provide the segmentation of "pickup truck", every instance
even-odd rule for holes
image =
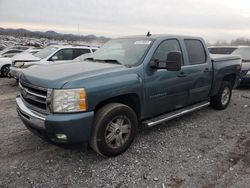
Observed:
[[[52,65],[24,71],[19,80],[20,95],[16,97],[17,111],[21,119],[28,129],[47,140],[55,143],[68,144],[87,143],[99,154],[109,157],[121,154],[131,145],[139,125],[149,127],[153,126],[210,105],[216,109],[222,110],[226,108],[230,101],[233,87],[237,84],[241,67],[241,58],[237,56],[219,56],[211,58],[202,38],[185,36],[163,35],[153,35],[149,36],[134,36],[115,39],[109,41],[83,62],[71,64]]]

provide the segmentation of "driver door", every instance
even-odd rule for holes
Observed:
[[[154,116],[162,114],[175,109],[183,107],[187,104],[188,96],[189,84],[188,77],[185,76],[185,71],[182,66],[181,71],[169,71],[165,69],[161,69],[151,68],[148,63],[146,68],[145,83],[146,97],[145,95],[146,102],[145,100],[146,110],[146,116]],[[169,52],[177,51],[182,52],[180,44],[177,39],[170,39],[164,41],[159,45],[154,54],[152,58],[153,61],[157,60],[160,64],[162,61],[162,66],[164,66],[164,62],[166,62],[167,58]],[[182,56],[182,63],[184,66],[183,60]]]

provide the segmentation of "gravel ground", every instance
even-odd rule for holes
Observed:
[[[163,187],[201,187],[205,188],[220,187],[249,187],[250,183],[250,89],[246,89],[235,90],[233,94],[231,103],[227,109],[223,111],[217,111],[209,107],[169,122],[150,129],[140,129],[138,135],[129,150],[122,155],[115,158],[104,158],[96,154],[90,149],[84,152],[71,148],[68,149],[49,144],[35,136],[26,129],[18,117],[16,112],[14,99],[17,93],[17,88],[14,80],[0,78],[0,183],[0,187]]]

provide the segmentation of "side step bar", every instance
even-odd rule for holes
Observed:
[[[183,108],[166,114],[150,119],[143,122],[141,123],[146,127],[152,127],[158,124],[174,119],[181,116],[192,112],[205,107],[210,105],[210,102],[206,102],[208,101],[199,103],[186,107]]]

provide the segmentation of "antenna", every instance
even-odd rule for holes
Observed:
[[[152,35],[150,32],[151,31],[147,32],[146,36],[149,37]]]
[[[80,37],[80,26],[81,25],[77,24],[78,32],[79,42],[78,40],[79,45],[81,40]]]

